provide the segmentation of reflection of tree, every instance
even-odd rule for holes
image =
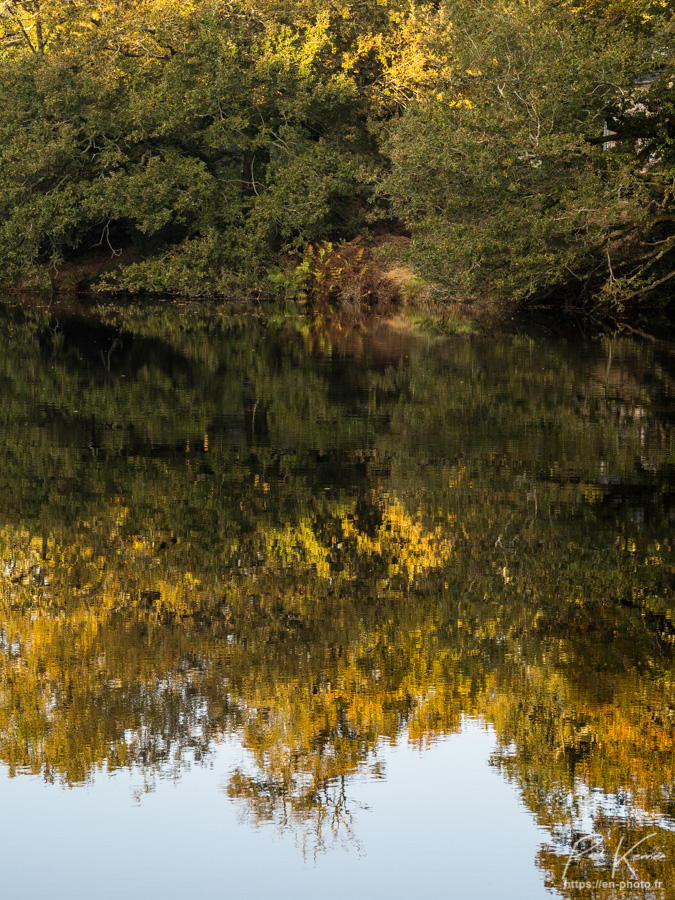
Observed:
[[[659,413],[658,398],[673,388],[668,361],[654,348],[615,339],[610,352],[599,343],[594,363],[519,337],[490,342],[418,343],[408,338],[405,362],[379,337],[353,348],[324,334],[318,356],[305,351],[318,337],[283,324],[279,330],[211,323],[206,331],[163,312],[163,320],[129,318],[121,349],[106,365],[68,321],[49,333],[39,316],[20,322],[3,313],[0,326],[12,338],[0,363],[3,382],[0,557],[0,756],[14,773],[28,770],[69,784],[87,780],[99,769],[139,765],[148,775],[170,773],[207,756],[215,741],[235,732],[248,752],[249,764],[233,774],[227,792],[244,803],[252,818],[298,829],[316,848],[350,832],[349,778],[376,760],[382,740],[426,742],[457,729],[463,712],[493,721],[501,744],[495,759],[554,838],[539,860],[556,884],[588,789],[627,798],[628,810],[660,822],[674,811],[673,571],[669,518],[672,514],[673,430]],[[618,817],[597,815],[596,830],[614,840]],[[660,375],[651,388],[638,377],[645,363]],[[256,428],[245,424],[250,396],[256,398]],[[100,332],[108,346],[116,331]]]
[[[274,822],[282,828],[292,830],[301,836],[303,855],[311,851],[314,856],[338,844],[349,845],[360,845],[354,826],[353,802],[347,797],[346,780],[349,770],[331,780],[326,780],[320,787],[300,785],[297,780],[281,786],[278,780],[266,780],[258,774],[248,775],[238,768],[233,772],[226,791],[231,798],[243,802],[250,818],[257,825],[267,822]]]

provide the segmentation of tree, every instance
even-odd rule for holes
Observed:
[[[398,101],[391,91],[384,102],[376,88],[393,56],[402,52],[399,31],[415,18],[415,5],[405,1],[371,9],[350,1],[251,5],[247,0],[215,0],[193,4],[146,0],[142,3],[26,2],[6,5],[0,71],[3,104],[0,110],[0,257],[7,282],[31,277],[44,284],[49,271],[100,248],[114,254],[126,247],[128,266],[107,282],[110,287],[196,293],[228,291],[264,284],[267,269],[282,256],[316,241],[355,237],[373,216],[370,202],[383,159],[377,140],[377,124]]]
[[[479,3],[445,2],[435,22],[437,57],[447,59],[432,90],[412,105],[390,132],[393,171],[386,186],[413,233],[413,262],[423,274],[458,296],[528,299],[559,294],[572,298],[597,297],[614,305],[648,297],[675,277],[675,211],[671,186],[675,169],[675,112],[673,26],[669,11],[663,4],[642,4],[638,15],[633,4],[573,4],[553,0],[513,4],[493,0]]]

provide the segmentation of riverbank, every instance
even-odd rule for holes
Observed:
[[[371,327],[375,323],[403,332],[433,335],[489,333],[523,327],[526,322],[548,334],[630,333],[647,339],[670,338],[675,332],[675,304],[619,306],[613,307],[562,297],[557,301],[525,304],[485,297],[479,300],[454,297],[440,287],[421,278],[411,266],[411,238],[394,229],[344,243],[325,242],[309,248],[302,257],[287,255],[269,272],[264,284],[252,285],[248,293],[240,296],[203,292],[114,292],[101,288],[100,284],[137,258],[132,246],[114,254],[97,250],[77,262],[65,263],[51,274],[49,288],[39,288],[22,283],[4,294],[27,309],[60,311],[96,318],[100,310],[132,311],[142,319],[145,308],[151,320],[159,310],[173,309],[188,318],[191,309],[198,317],[260,315],[272,321],[285,317],[317,323],[330,329]]]
[[[78,331],[90,330],[94,338],[100,328],[110,332],[101,346],[104,357],[116,341],[128,336],[154,337],[167,333],[201,334],[207,341],[222,329],[248,325],[253,319],[275,329],[282,328],[290,340],[299,337],[309,345],[333,349],[337,352],[359,353],[365,336],[398,343],[419,339],[434,340],[450,336],[495,338],[500,335],[519,334],[533,338],[562,338],[576,344],[597,337],[632,336],[648,342],[666,343],[675,339],[675,322],[669,310],[641,310],[631,318],[625,315],[541,306],[524,308],[516,304],[444,302],[440,303],[392,300],[361,305],[350,302],[314,302],[312,298],[278,298],[274,300],[251,297],[244,299],[111,296],[89,292],[24,292],[7,293],[0,301],[0,306],[11,306],[41,327],[58,332],[65,322],[76,322]]]

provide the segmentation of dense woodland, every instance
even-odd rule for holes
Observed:
[[[379,254],[409,274],[406,290],[440,298],[584,302],[614,307],[665,302],[675,282],[675,68],[671,0],[260,0],[4,0],[0,5],[0,272],[6,286],[55,287],[68,265],[101,290],[188,294],[305,296],[312,291],[339,298]]]

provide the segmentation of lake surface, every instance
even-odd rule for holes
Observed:
[[[563,338],[524,324],[493,335],[426,337],[388,325],[342,328],[293,317],[158,304],[86,311],[0,308],[0,850],[3,896],[31,898],[282,897],[669,898],[675,889],[675,344],[631,335]]]

